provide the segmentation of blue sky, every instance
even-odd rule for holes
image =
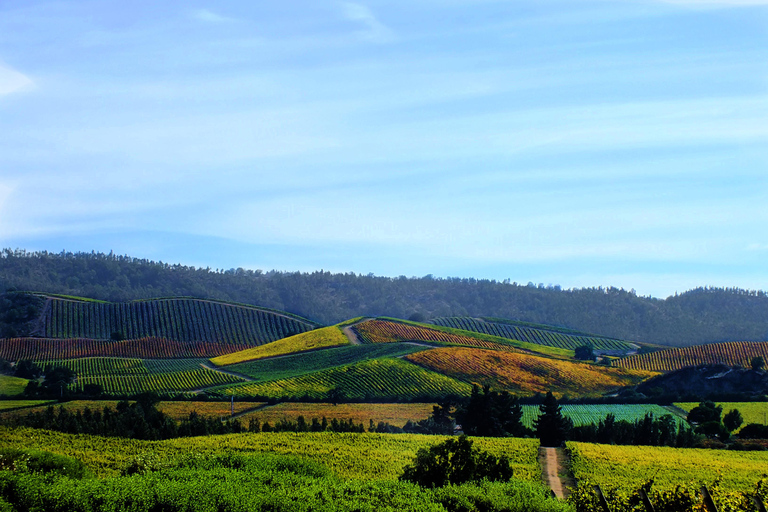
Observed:
[[[0,1],[0,246],[33,250],[100,251],[213,268],[243,268],[489,278],[577,287],[616,286],[659,297],[706,285],[768,290],[768,0],[636,0],[284,2],[75,2]]]

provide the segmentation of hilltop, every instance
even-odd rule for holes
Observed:
[[[360,316],[375,317],[383,316],[429,320],[444,317],[495,317],[562,327],[617,339],[674,346],[683,346],[719,341],[766,340],[768,335],[768,297],[765,293],[733,289],[701,288],[664,299],[637,296],[634,292],[613,288],[595,288],[563,290],[558,287],[466,278],[398,277],[331,273],[322,271],[307,273],[233,269],[225,270],[184,266],[101,253],[59,253],[15,251],[7,249],[0,252],[0,291],[12,289],[91,297],[100,300],[118,302],[156,297],[183,296],[256,305],[291,312],[325,325]]]

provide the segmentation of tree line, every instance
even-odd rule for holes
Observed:
[[[561,326],[616,338],[672,345],[688,345],[715,341],[766,340],[768,336],[768,296],[765,292],[718,288],[699,288],[664,300],[638,296],[634,291],[608,287],[565,289],[551,285],[467,278],[405,277],[392,277],[319,271],[309,273],[235,269],[198,268],[102,253],[52,253],[5,249],[0,252],[0,291],[22,290],[74,295],[109,301],[124,301],[145,298],[184,296],[238,302],[288,311],[324,324],[331,324],[359,316],[383,316],[430,319],[447,316],[489,316]],[[40,305],[33,300],[22,303],[6,296],[0,306],[0,337],[22,336],[29,327],[30,315]]]

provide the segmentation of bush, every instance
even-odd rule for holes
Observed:
[[[28,451],[9,448],[1,448],[0,453],[0,470],[9,470],[18,473],[47,474],[54,474],[75,479],[80,479],[92,476],[90,470],[80,461],[76,459],[43,451]]]

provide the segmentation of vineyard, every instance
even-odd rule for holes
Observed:
[[[386,343],[408,341],[418,341],[444,343],[500,350],[515,351],[516,347],[501,340],[494,342],[468,336],[459,335],[425,327],[387,320],[373,319],[356,324],[352,328],[363,343]]]
[[[253,360],[311,350],[326,348],[348,344],[350,342],[338,326],[330,326],[321,328],[285,338],[263,345],[241,351],[223,355],[212,359],[211,362],[218,366],[227,365]]]
[[[331,390],[348,400],[357,401],[435,401],[447,394],[468,395],[471,389],[470,385],[422,368],[399,359],[384,358],[371,360],[345,366],[339,366],[318,372],[296,377],[260,383],[249,383],[217,389],[218,394],[223,397],[228,397],[231,393],[238,397],[288,398],[292,399],[305,398],[314,400],[327,398]]]
[[[658,372],[668,372],[691,366],[720,363],[730,366],[738,366],[749,368],[751,359],[757,356],[761,356],[768,361],[768,342],[724,342],[680,348],[668,349],[650,353],[635,355],[619,359],[613,362],[614,366],[637,370],[642,370]]]
[[[593,405],[571,404],[565,404],[560,406],[563,415],[570,418],[576,426],[592,424],[597,424],[609,414],[613,414],[617,422],[622,420],[632,422],[643,419],[645,415],[650,413],[657,418],[669,414],[673,416],[678,424],[684,422],[684,418],[674,413],[665,407],[653,404],[597,404]],[[523,405],[523,424],[530,428],[534,427],[534,422],[540,413],[539,406],[533,405]]]
[[[259,360],[228,366],[227,370],[239,373],[261,381],[282,379],[325,370],[342,365],[346,365],[386,357],[399,357],[426,349],[426,347],[414,345],[409,343],[395,344],[363,345],[347,346],[320,350],[309,353],[291,355],[273,359]]]
[[[163,299],[117,303],[110,303],[49,297],[32,335],[48,338],[73,338],[110,339],[116,333],[125,339],[149,338],[166,338],[183,342],[197,342],[202,341],[247,346],[256,346],[313,329],[318,325],[305,319],[256,307],[193,299]]]
[[[372,420],[375,426],[379,422],[384,422],[401,427],[409,420],[418,421],[429,417],[433,409],[433,403],[410,403],[406,404],[388,403],[384,404],[370,403],[354,403],[333,405],[329,403],[306,403],[284,402],[271,406],[265,407],[243,416],[240,420],[246,423],[252,419],[258,419],[261,423],[268,422],[273,425],[277,422],[284,419],[296,421],[299,416],[303,416],[308,422],[313,418],[335,418],[347,420],[351,420],[356,424],[363,424],[367,429]]]
[[[467,382],[487,384],[519,394],[528,395],[550,391],[557,395],[584,396],[596,396],[620,387],[635,384],[651,376],[650,372],[637,371],[584,364],[558,360],[518,353],[452,347],[429,350],[406,356],[407,360],[433,371]]]
[[[144,337],[145,338],[114,341],[99,339],[61,339],[27,338],[0,339],[0,358],[13,361],[22,360],[46,361],[90,357],[162,358],[207,358],[243,350],[247,346],[210,342],[182,342],[165,338]]]
[[[110,394],[129,395],[144,392],[170,393],[194,390],[231,383],[242,382],[240,378],[200,367],[201,359],[181,359],[166,361],[147,361],[139,359],[115,358],[106,358],[96,357],[57,361],[44,363],[42,367],[53,366],[64,366],[72,370],[76,376],[75,382],[68,387],[73,391],[82,391],[86,385],[95,384],[102,386],[104,393]]]
[[[722,478],[721,486],[724,491],[753,491],[756,483],[766,472],[768,465],[768,452],[744,452],[725,450],[639,446],[619,446],[568,442],[567,446],[571,451],[572,470],[576,479],[592,482],[606,489],[620,488],[630,492],[638,488],[652,477],[655,489],[672,490],[678,485],[710,485],[717,479]]]
[[[622,354],[636,350],[637,347],[625,341],[564,331],[544,326],[534,326],[523,323],[492,321],[467,317],[442,317],[432,321],[435,325],[448,327],[531,343],[572,350],[580,346],[590,345],[598,352],[620,353]]]

